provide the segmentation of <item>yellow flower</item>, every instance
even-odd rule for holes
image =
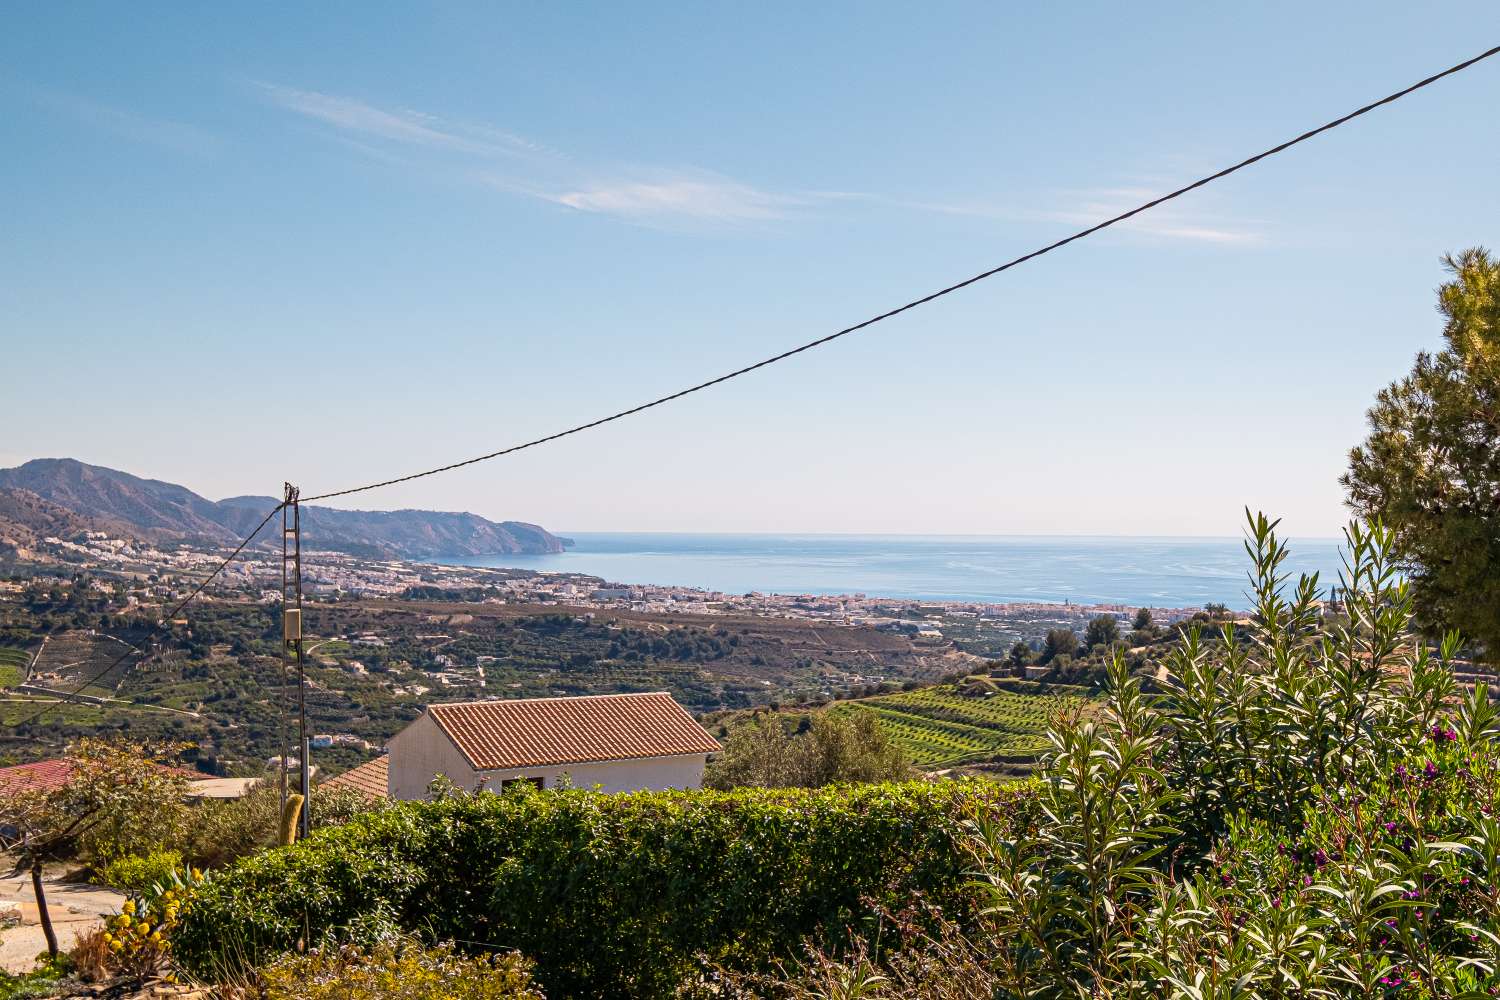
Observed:
[[[122,913],[127,915],[134,914],[136,909],[135,904],[132,900],[126,900],[121,906]]]

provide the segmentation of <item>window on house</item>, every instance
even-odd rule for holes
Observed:
[[[544,789],[545,785],[545,780],[543,776],[531,776],[527,777],[520,777],[507,779],[503,779],[500,784],[502,790],[518,782],[526,782],[531,784],[538,789]]]

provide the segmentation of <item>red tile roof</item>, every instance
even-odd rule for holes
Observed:
[[[385,799],[389,797],[388,774],[388,756],[383,755],[327,780],[319,788],[351,788],[371,799]]]
[[[48,792],[65,787],[78,763],[67,758],[55,758],[14,766],[0,768],[0,795],[14,794],[39,790]],[[208,779],[211,775],[176,767],[160,766],[161,770],[181,777],[190,782]]]
[[[641,693],[431,705],[427,711],[476,770],[485,770],[582,763],[718,752],[720,745],[666,692]]]

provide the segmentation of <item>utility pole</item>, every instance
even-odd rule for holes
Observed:
[[[300,490],[287,482],[282,510],[283,520],[283,655],[285,676],[291,663],[295,661],[298,683],[298,698],[299,790],[304,799],[299,821],[299,837],[306,837],[310,830],[310,736],[308,732],[306,709],[306,678],[302,623],[302,580],[300,550]],[[285,805],[287,778],[287,754],[283,753],[283,809]]]
[[[282,597],[281,606],[283,613],[282,682],[279,689],[282,700],[283,713],[280,724],[281,745],[280,766],[280,815],[285,816],[288,797],[288,775],[291,746],[289,733],[290,723],[286,709],[290,707],[287,702],[290,690],[289,647],[286,642],[286,612],[290,604],[291,586],[286,507],[285,502],[281,509],[283,516],[282,540],[283,544],[283,573],[281,593]],[[290,485],[285,488],[290,492]]]

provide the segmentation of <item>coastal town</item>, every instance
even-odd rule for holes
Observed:
[[[899,599],[870,594],[734,593],[654,583],[611,581],[585,574],[450,565],[403,560],[369,560],[338,552],[309,552],[303,559],[303,592],[313,598],[346,599],[420,597],[489,603],[639,612],[644,614],[749,615],[888,629],[933,642],[991,632],[997,640],[1034,637],[1053,627],[1078,627],[1100,614],[1114,615],[1124,623],[1138,610],[1135,605]],[[169,598],[192,587],[196,580],[219,563],[225,553],[196,544],[156,545],[90,531],[76,539],[44,538],[45,555],[150,584],[140,593]],[[210,585],[210,593],[247,596],[266,602],[280,601],[280,555],[263,549],[250,549],[224,569]],[[1169,625],[1202,611],[1197,607],[1151,608],[1151,616],[1158,624]]]

